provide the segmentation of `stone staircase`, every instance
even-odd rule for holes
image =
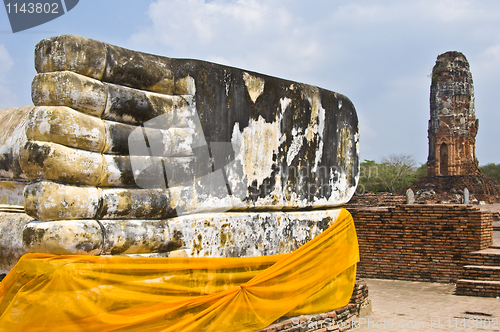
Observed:
[[[499,210],[491,211],[493,216],[492,227],[492,234],[493,242],[491,246],[486,249],[469,253],[468,264],[463,267],[461,278],[456,282],[456,295],[476,296],[487,297],[500,297],[500,215]]]
[[[494,245],[483,250],[471,252],[469,256],[468,265],[463,266],[462,278],[458,280],[457,279],[455,295],[477,296],[486,297],[500,297],[500,246]]]

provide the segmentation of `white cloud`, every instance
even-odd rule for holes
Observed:
[[[364,115],[360,114],[358,114],[359,130],[368,138],[374,138],[378,137],[378,133],[370,124],[368,120]]]
[[[437,23],[444,23],[465,22],[487,17],[496,17],[499,15],[489,11],[483,6],[476,1],[466,0],[420,0],[410,1],[390,0],[374,2],[365,0],[355,2],[342,6],[336,11],[334,15],[337,20],[352,22],[364,25],[377,23],[380,24],[390,24],[396,22],[406,22],[425,21]]]
[[[152,21],[152,27],[131,36],[132,42],[142,48],[146,45],[153,48],[155,52],[166,52],[172,56],[191,57],[215,61],[222,58],[224,64],[235,66],[279,76],[287,74],[289,78],[297,73],[302,73],[318,66],[325,53],[325,47],[318,32],[318,22],[306,22],[296,13],[292,13],[287,7],[287,1],[239,0],[235,1],[217,0],[206,2],[202,0],[158,0],[150,5],[149,15]]]
[[[195,45],[204,47],[213,43],[217,44],[220,39],[225,39],[233,35],[251,35],[261,30],[266,22],[269,11],[267,6],[254,0],[239,0],[235,2],[218,1],[208,2],[201,0],[159,0],[151,4],[149,14],[153,22],[152,30],[137,34],[133,38],[139,40],[144,39],[163,43],[175,49],[185,49]]]
[[[8,72],[10,71],[14,64],[12,59],[4,45],[0,43],[0,100],[3,107],[12,107],[16,106],[17,97],[11,91],[8,86],[7,77]]]
[[[500,44],[494,44],[482,51],[478,56],[478,60],[475,66],[475,70],[482,75],[493,76],[498,77],[500,74]]]
[[[496,110],[495,94],[488,91],[499,85],[500,69],[500,3],[496,0],[379,0],[338,1],[321,0],[157,0],[151,4],[149,12],[150,26],[130,37],[134,48],[168,56],[206,60],[319,86],[345,94],[352,100],[358,111],[363,156],[373,159],[391,153],[390,149],[408,149],[407,153],[417,153],[416,159],[423,161],[426,157],[426,130],[429,113],[429,74],[438,55],[450,50],[462,51],[469,59],[476,87],[477,105],[481,105],[481,120],[490,123],[496,122],[486,110]],[[396,139],[411,136],[409,141]]]
[[[3,44],[0,44],[0,77],[3,78],[6,74],[12,67],[14,63],[9,54],[7,50]]]
[[[197,0],[157,0],[150,5],[149,14],[152,23],[150,27],[133,35],[131,39],[138,49],[150,48],[154,52],[177,57],[200,58],[206,60],[224,59],[226,64],[292,79],[308,78],[311,72],[322,73],[324,65],[330,66],[334,63],[342,63],[359,56],[360,50],[378,46],[378,52],[411,46],[414,39],[422,39],[426,36],[441,38],[443,45],[454,45],[454,39],[466,36],[480,35],[485,39],[484,27],[491,31],[496,29],[492,23],[500,16],[494,9],[498,6],[489,2],[479,3],[468,0],[417,0],[411,1],[389,0],[376,2],[364,0],[354,2],[340,1],[331,2],[311,1],[306,5],[298,0],[215,0],[211,1]],[[468,25],[473,20],[475,25]],[[449,31],[457,31],[450,35]]]

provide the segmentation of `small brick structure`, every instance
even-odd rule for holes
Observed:
[[[453,283],[460,279],[463,266],[467,264],[471,252],[485,249],[492,245],[492,214],[480,211],[480,209],[471,205],[415,204],[380,208],[349,208],[355,222],[360,250],[360,262],[358,266],[358,277],[432,282]]]
[[[348,305],[338,309],[329,312],[312,315],[304,315],[292,317],[283,317],[264,329],[254,332],[305,332],[344,331],[348,329],[356,328],[358,319],[366,313],[371,312],[371,303],[368,297],[368,288],[364,282],[357,280],[353,291],[353,294]]]

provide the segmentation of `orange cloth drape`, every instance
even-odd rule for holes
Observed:
[[[351,296],[355,280],[356,264],[359,260],[358,245],[352,216],[343,208],[338,218],[328,229],[292,253],[272,256],[232,258],[156,258],[34,254],[25,255],[0,284],[0,331],[221,331],[252,331],[264,328],[280,317],[325,312],[346,306]]]

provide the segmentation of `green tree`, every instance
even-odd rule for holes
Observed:
[[[360,178],[357,191],[359,194],[367,192],[388,192],[396,193],[411,185],[421,178],[427,176],[427,164],[422,164],[416,168],[416,164],[412,156],[407,154],[393,154],[382,158],[381,163],[377,163],[373,160],[365,160],[360,165]]]
[[[492,177],[498,182],[500,183],[500,164],[489,163],[489,164],[480,167],[480,168],[485,175],[488,175]]]
[[[382,184],[384,184],[388,191],[395,193],[409,185],[414,181],[414,174],[416,170],[416,163],[412,156],[408,154],[392,154],[383,158],[379,170],[379,177]]]
[[[417,168],[414,174],[414,178],[413,183],[420,179],[421,178],[426,177],[428,174],[428,167],[426,163],[422,164],[421,165],[421,166]]]
[[[358,193],[372,192],[376,193],[377,192],[384,191],[385,189],[384,185],[380,182],[379,173],[380,165],[373,160],[365,160],[360,164],[360,180],[358,186]]]

